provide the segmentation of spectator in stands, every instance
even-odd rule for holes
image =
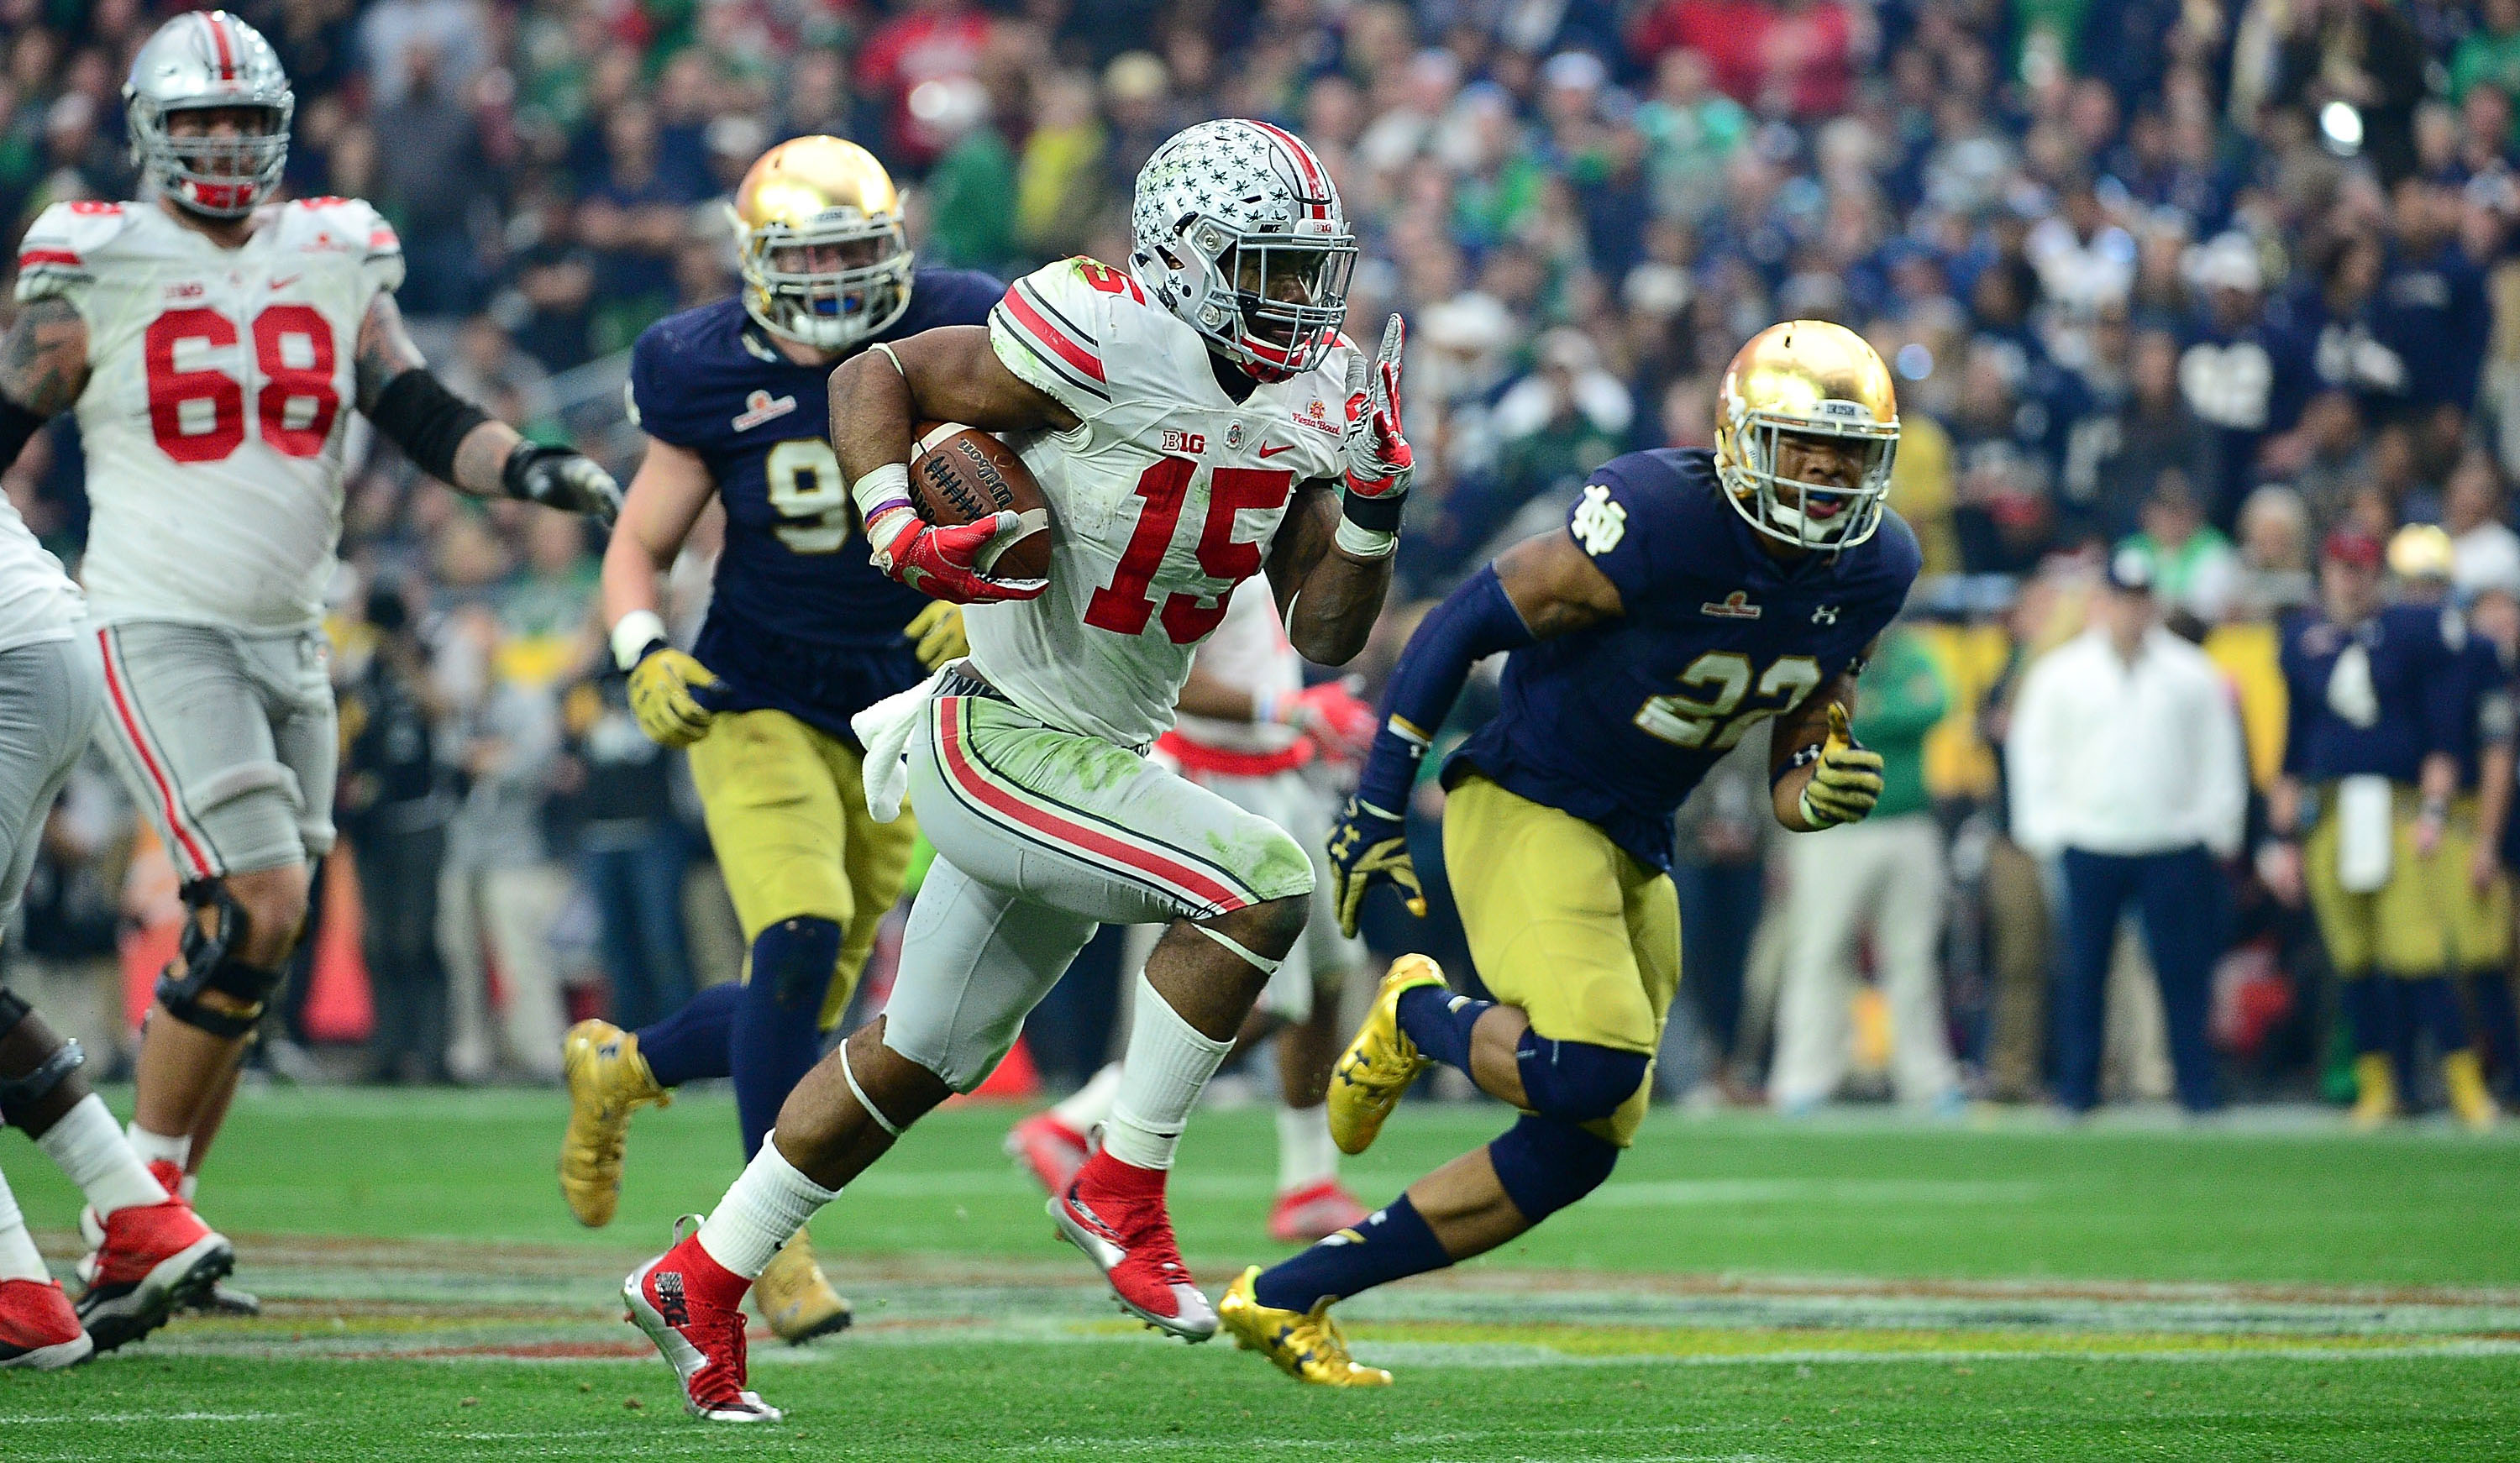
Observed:
[[[2163,468],[2141,510],[2141,530],[2124,543],[2121,552],[2133,551],[2147,559],[2152,592],[2166,609],[2184,614],[2200,626],[2222,619],[2238,590],[2239,558],[2228,538],[2205,522],[2202,510],[2183,472],[2173,466]]]
[[[2105,982],[2121,917],[2131,903],[2138,909],[2162,996],[2180,1102],[2192,1113],[2211,1110],[2220,1100],[2207,1034],[2211,970],[2224,946],[2228,904],[2221,863],[2239,853],[2247,794],[2246,765],[2237,718],[2225,678],[2202,652],[2162,628],[2149,556],[2123,550],[2110,558],[2092,628],[2032,664],[2013,705],[2005,747],[2013,836],[2031,855],[2062,864],[2066,962],[2055,995],[2058,1100],[2071,1112],[2087,1112],[2097,1103]]]
[[[690,841],[674,813],[670,754],[642,732],[628,704],[626,682],[599,659],[564,693],[563,820],[570,826],[579,879],[596,904],[602,962],[611,995],[609,1020],[635,1031],[678,1009],[693,996],[694,982],[682,909],[682,888],[690,863]]]
[[[1681,914],[1685,984],[1712,1058],[1714,1086],[1729,1099],[1751,1100],[1752,1094],[1736,1074],[1737,1042],[1751,943],[1763,913],[1768,854],[1774,822],[1767,800],[1767,732],[1761,727],[1712,769],[1678,814],[1677,856],[1672,869]]]
[[[1786,1114],[1808,1113],[1831,1097],[1844,1078],[1849,1047],[1848,998],[1858,937],[1868,933],[1875,970],[1891,1017],[1893,1088],[1900,1102],[1920,1109],[1955,1113],[1963,1101],[1945,1025],[1939,953],[1948,884],[1942,838],[1925,787],[1923,742],[1948,706],[1948,691],[1934,659],[1912,629],[1897,625],[1884,634],[1859,684],[1853,733],[1883,758],[1884,790],[1869,819],[1788,841],[1788,944],[1777,1017],[1777,1050],[1769,1086],[1772,1102]]]
[[[2464,452],[2445,490],[2442,526],[2451,537],[2454,555],[2453,586],[2463,595],[2472,596],[2486,589],[2520,586],[2520,536],[2503,520],[2504,487],[2500,469],[2492,455],[2479,447]]]

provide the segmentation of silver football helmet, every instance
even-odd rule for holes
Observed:
[[[278,189],[286,159],[294,101],[289,79],[273,48],[255,28],[225,11],[185,13],[163,24],[136,53],[124,94],[133,158],[143,174],[182,207],[212,217],[241,217],[271,199]],[[223,108],[252,109],[261,114],[258,128],[234,135],[172,137],[169,116],[180,111]]]
[[[1261,380],[1282,379],[1318,366],[1337,337],[1358,247],[1326,166],[1305,143],[1281,127],[1250,119],[1221,119],[1191,126],[1156,148],[1138,176],[1134,203],[1132,271],[1166,308],[1204,337],[1212,349]]]

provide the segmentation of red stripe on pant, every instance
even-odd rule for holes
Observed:
[[[1129,867],[1186,895],[1221,913],[1248,907],[1251,901],[1193,868],[1129,845],[1100,831],[1016,799],[991,783],[974,765],[964,748],[964,698],[939,698],[941,762],[960,787],[1002,818],[1057,842]]]
[[[159,796],[168,826],[193,866],[194,877],[206,878],[214,872],[213,864],[185,825],[171,782],[151,750],[150,741],[133,711],[117,668],[111,629],[100,629],[98,639],[110,699],[140,763]]]

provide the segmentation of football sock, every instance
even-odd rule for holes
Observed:
[[[146,1168],[99,1096],[91,1092],[36,1140],[38,1146],[83,1193],[100,1218],[123,1208],[163,1203],[169,1196]]]
[[[2395,1045],[2395,994],[2393,980],[2383,976],[2365,976],[2339,980],[2337,988],[2339,1003],[2352,1035],[2354,1050],[2359,1054],[2393,1052]]]
[[[1254,1295],[1262,1306],[1306,1313],[1324,1298],[1339,1300],[1404,1277],[1446,1267],[1454,1263],[1405,1193],[1352,1230],[1332,1235],[1264,1272],[1256,1279]]]
[[[781,1154],[775,1142],[766,1140],[698,1232],[698,1245],[719,1264],[747,1281],[758,1276],[774,1255],[838,1191],[816,1185]]]
[[[2473,972],[2470,983],[2478,1025],[2498,1087],[2505,1096],[2520,1088],[2515,1083],[2515,1069],[2520,1067],[2520,1013],[2515,1013],[2512,990],[2507,973],[2497,968]]]
[[[1298,1109],[1281,1104],[1276,1111],[1279,1159],[1278,1190],[1282,1195],[1334,1179],[1337,1172],[1337,1150],[1329,1132],[1326,1103]]]
[[[1470,1065],[1471,1034],[1477,1020],[1495,1004],[1457,994],[1444,987],[1431,985],[1410,989],[1397,1001],[1398,1025],[1423,1054],[1467,1073]]]
[[[734,1012],[727,1046],[746,1158],[758,1151],[788,1093],[816,1064],[822,1052],[821,1013],[840,949],[842,933],[837,922],[818,917],[799,917],[777,922],[764,929],[752,945],[749,976]]]
[[[1103,1151],[1120,1162],[1145,1169],[1169,1170],[1190,1112],[1202,1089],[1231,1050],[1233,1042],[1212,1040],[1191,1027],[1141,974],[1138,978],[1135,1019],[1109,1114],[1103,1122]]]
[[[22,1215],[4,1177],[0,1175],[0,1278],[44,1281],[51,1277],[26,1229]]]
[[[143,1165],[161,1161],[169,1163],[179,1170],[185,1169],[189,1163],[192,1139],[190,1134],[168,1135],[157,1133],[142,1128],[135,1118],[126,1129],[126,1138],[131,1149]]]
[[[640,1050],[659,1086],[672,1088],[694,1081],[730,1076],[730,1034],[736,1010],[742,1000],[744,987],[732,981],[703,990],[673,1013],[636,1033]]]
[[[1120,1083],[1121,1065],[1115,1062],[1107,1064],[1098,1071],[1074,1093],[1052,1107],[1051,1112],[1078,1133],[1090,1135],[1095,1128],[1106,1119]]]
[[[2432,977],[2405,983],[2410,1032],[2419,1029],[2432,1035],[2437,1050],[2443,1054],[2465,1049],[2469,1046],[2470,1039],[2464,1012],[2452,982],[2448,977]]]

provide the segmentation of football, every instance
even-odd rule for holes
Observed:
[[[990,433],[959,423],[928,421],[916,425],[910,471],[910,494],[916,510],[927,523],[942,526],[966,524],[997,511],[1012,510],[1020,515],[1025,531],[977,562],[980,572],[1004,579],[1043,579],[1050,573],[1052,536],[1046,499],[1035,477],[1012,449]]]

